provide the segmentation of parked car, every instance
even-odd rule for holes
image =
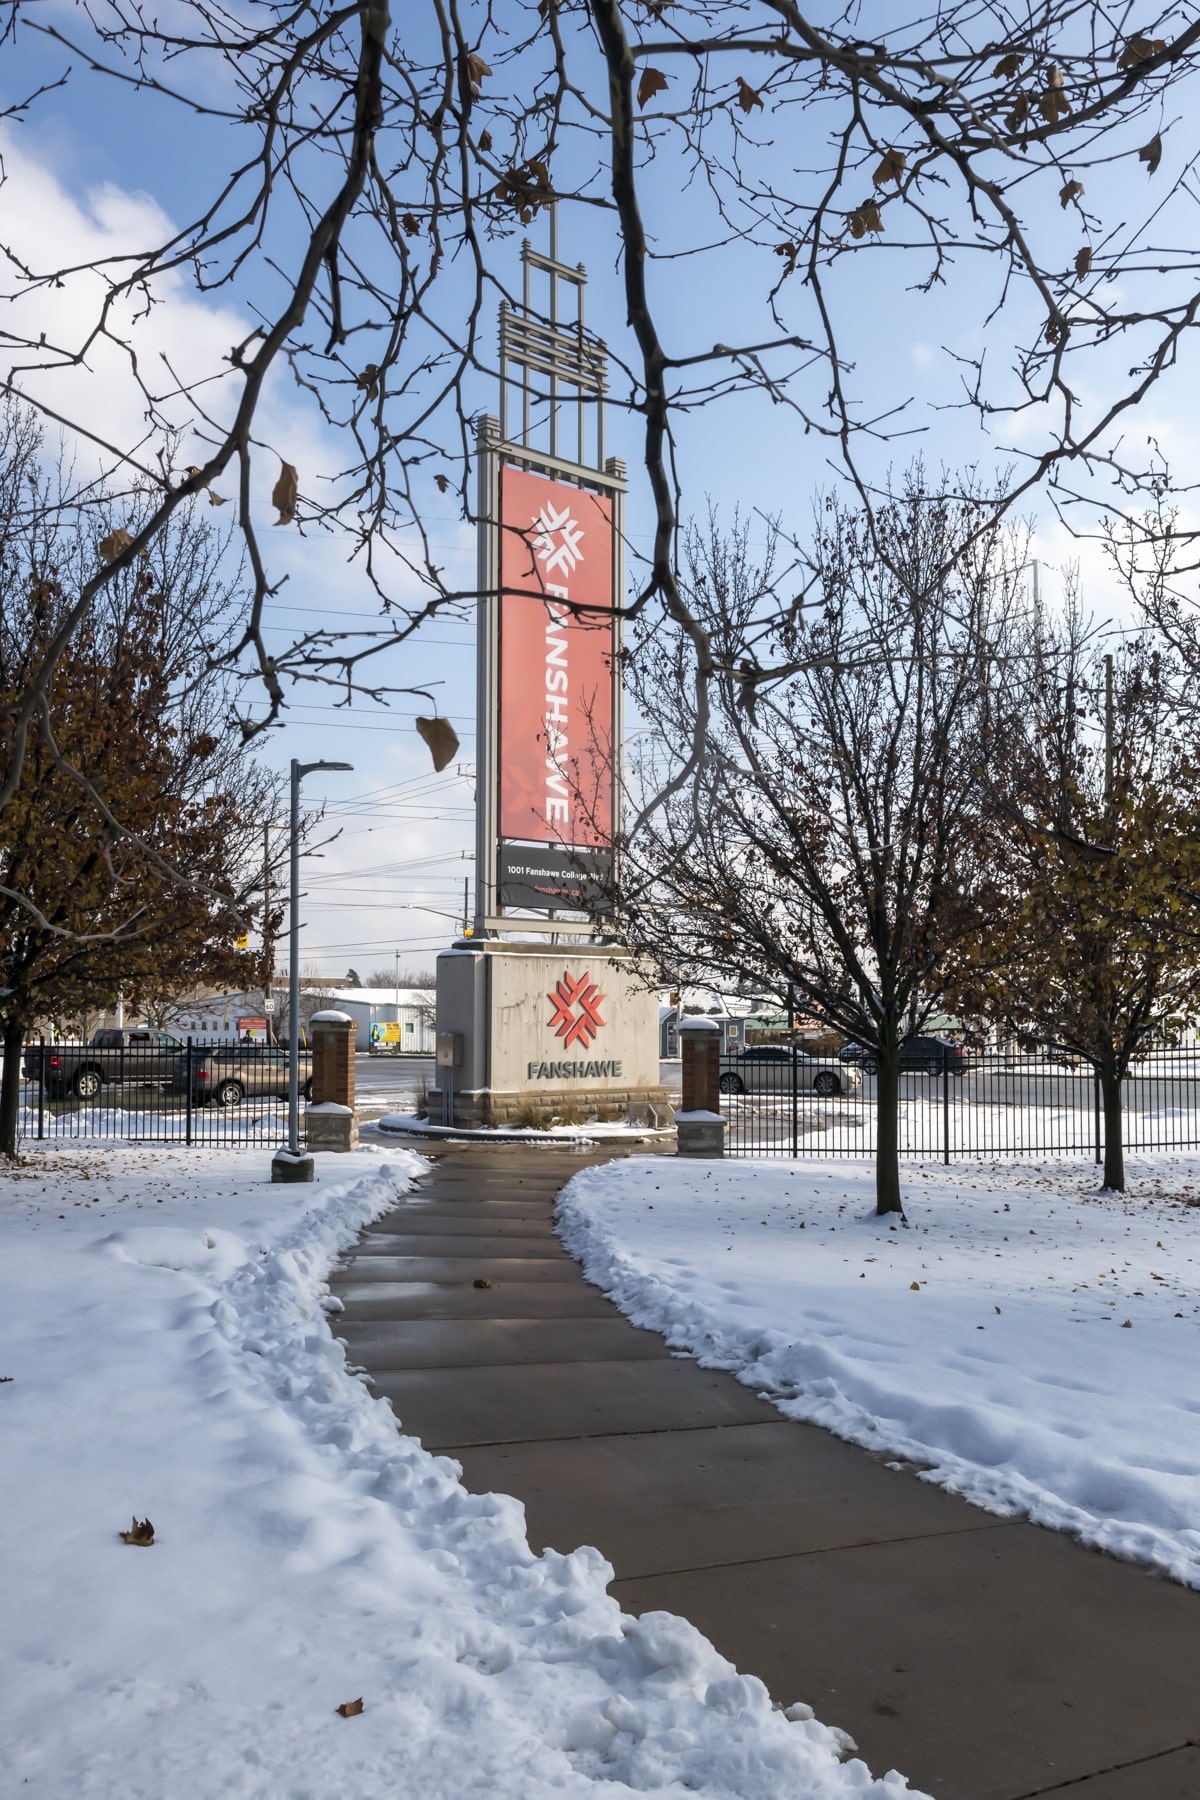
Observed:
[[[202,1105],[212,1102],[224,1107],[237,1105],[246,1097],[271,1097],[287,1099],[289,1090],[287,1050],[254,1042],[194,1048],[191,1054],[192,1103]],[[300,1090],[305,1102],[311,1098],[311,1051],[301,1049],[299,1057]],[[171,1085],[174,1092],[186,1093],[188,1085],[188,1055],[184,1053],[175,1059]]]
[[[826,1097],[857,1089],[862,1083],[857,1069],[841,1065],[833,1059],[811,1057],[805,1052],[782,1045],[760,1045],[750,1047],[736,1055],[723,1059],[719,1085],[722,1093],[737,1094],[766,1091],[781,1096],[791,1092],[791,1060],[795,1062],[798,1091],[811,1091]]]
[[[916,1072],[936,1076],[942,1074],[948,1060],[950,1074],[961,1077],[966,1071],[969,1062],[968,1053],[960,1046],[932,1035],[913,1035],[901,1047],[900,1072]],[[877,1057],[873,1050],[854,1044],[846,1044],[838,1055],[843,1061],[855,1063],[865,1074],[874,1074],[877,1069]]]
[[[42,1069],[43,1047],[35,1044],[25,1047],[22,1072],[29,1081],[43,1079],[47,1098],[62,1098],[70,1091],[83,1100],[94,1100],[106,1085],[159,1085],[172,1079],[176,1059],[184,1046],[171,1034],[148,1027],[97,1030],[89,1044],[48,1044],[44,1046],[45,1065]]]

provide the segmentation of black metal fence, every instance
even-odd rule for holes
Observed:
[[[288,1066],[286,1049],[261,1043],[179,1042],[162,1033],[150,1033],[145,1041],[123,1047],[38,1042],[25,1047],[22,1066],[20,1136],[27,1140],[82,1138],[188,1145],[277,1145],[286,1139]],[[308,1051],[300,1052],[301,1104],[307,1096],[311,1065]]]
[[[1103,1115],[1098,1077],[1088,1065],[1032,1055],[967,1054],[901,1071],[898,1116],[900,1155],[922,1160],[1027,1155],[1087,1155],[1100,1162],[1103,1156]],[[854,1062],[789,1056],[781,1046],[768,1052],[750,1050],[721,1059],[721,1108],[727,1122],[726,1153],[745,1156],[871,1156],[876,1148],[875,1077],[869,1058]],[[1135,1063],[1123,1084],[1123,1131],[1126,1150],[1181,1150],[1200,1146],[1200,1048],[1158,1052]]]

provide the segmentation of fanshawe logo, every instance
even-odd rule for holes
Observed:
[[[580,544],[585,533],[570,513],[569,505],[558,508],[548,502],[540,510],[534,521],[533,547],[547,574],[554,574],[564,581],[569,577],[583,557]],[[561,540],[555,545],[554,539],[557,534]]]
[[[552,992],[547,995],[554,1009],[549,1025],[563,1041],[565,1049],[578,1042],[587,1048],[605,1024],[598,1009],[605,997],[591,981],[588,972],[577,978],[566,970]]]

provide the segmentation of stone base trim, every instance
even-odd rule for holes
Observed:
[[[725,1140],[725,1122],[723,1118],[689,1118],[677,1117],[677,1153],[682,1156],[697,1156],[720,1157],[724,1156]]]
[[[633,1118],[637,1124],[669,1126],[674,1117],[663,1085],[622,1089],[556,1088],[541,1085],[533,1091],[468,1090],[454,1093],[452,1124],[465,1130],[491,1126],[546,1126],[556,1123],[583,1125],[592,1119],[611,1121]],[[431,1124],[445,1124],[441,1089],[433,1088],[428,1093],[428,1119]]]
[[[328,1104],[323,1107],[308,1107],[305,1113],[305,1134],[307,1147],[310,1152],[348,1152],[357,1146],[359,1137],[357,1121],[352,1109]]]

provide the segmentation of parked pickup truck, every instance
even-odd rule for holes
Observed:
[[[28,1046],[24,1051],[23,1072],[28,1080],[37,1081],[43,1074],[41,1063],[45,1054],[44,1090],[48,1098],[62,1098],[69,1092],[84,1100],[94,1100],[106,1085],[161,1085],[172,1080],[176,1060],[186,1047],[169,1033],[145,1027],[128,1029],[105,1029],[97,1031],[88,1045],[54,1044]]]

